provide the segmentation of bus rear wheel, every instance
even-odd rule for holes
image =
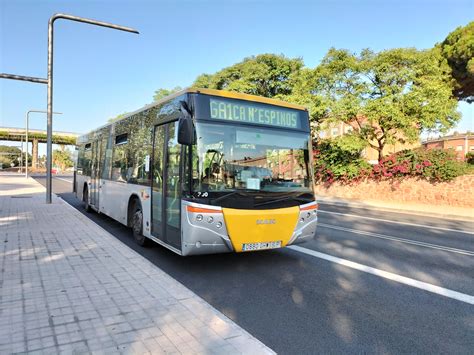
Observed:
[[[88,187],[86,186],[83,191],[83,196],[84,208],[86,212],[91,212],[91,208],[89,202],[89,198]]]
[[[149,240],[143,234],[143,214],[142,210],[141,205],[137,200],[133,206],[131,219],[130,223],[132,230],[134,239],[137,244],[144,247],[149,244]]]

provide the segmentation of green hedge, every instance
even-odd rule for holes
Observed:
[[[419,148],[401,151],[383,158],[377,165],[369,165],[361,156],[361,150],[353,149],[346,150],[337,140],[325,140],[318,143],[315,147],[315,177],[317,183],[331,184],[336,181],[344,183],[356,182],[366,178],[375,180],[392,179],[407,177],[419,177],[434,182],[449,181],[459,176],[474,172],[474,166],[458,160],[455,152],[448,150]],[[466,155],[467,161],[474,163],[474,155]]]

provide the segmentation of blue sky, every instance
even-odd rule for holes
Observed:
[[[54,129],[60,131],[85,132],[101,125],[109,118],[121,113],[135,110],[151,102],[155,89],[189,86],[200,73],[211,73],[240,61],[247,56],[263,53],[282,53],[289,57],[302,57],[308,67],[316,66],[330,47],[345,48],[355,52],[368,47],[376,51],[397,47],[429,48],[446,37],[449,32],[473,19],[474,1],[455,0],[449,1],[289,1],[222,1],[118,1],[0,0],[0,72],[42,77],[46,77],[47,51],[47,21],[53,13],[62,12],[106,21],[137,28],[141,35],[136,35],[73,22],[56,21],[55,29],[54,109],[65,113],[54,120]],[[46,85],[0,79],[0,126],[24,126],[24,112],[31,108],[44,109],[46,105]],[[474,105],[460,104],[463,119],[457,127],[459,131],[474,130]],[[36,114],[31,120],[31,128],[45,127],[45,118]]]

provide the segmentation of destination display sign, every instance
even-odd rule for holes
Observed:
[[[209,106],[210,118],[253,124],[257,124],[281,127],[281,128],[300,129],[301,127],[301,121],[299,112],[296,110],[287,109],[277,106],[266,105],[240,100],[229,100],[218,98],[211,98],[209,101]]]
[[[198,98],[197,113],[197,119],[207,119],[229,121],[237,123],[243,123],[261,125],[299,130],[309,130],[308,116],[306,111],[298,110],[279,106],[244,100],[234,99],[230,99],[212,96],[202,96]]]

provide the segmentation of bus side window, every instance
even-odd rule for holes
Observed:
[[[113,156],[112,180],[117,181],[126,182],[126,170],[127,160],[125,148],[126,144],[121,144],[119,145],[115,145],[114,149]]]

